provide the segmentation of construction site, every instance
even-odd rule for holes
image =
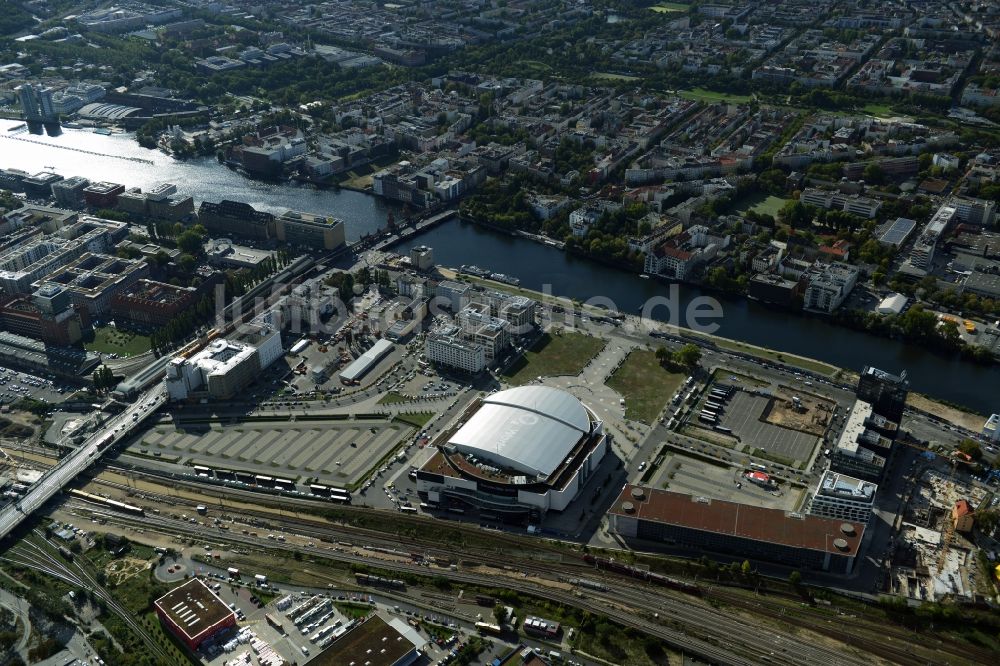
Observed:
[[[820,437],[824,435],[836,411],[836,402],[795,388],[781,384],[762,416],[763,421],[785,428],[812,434]]]
[[[891,583],[893,592],[912,599],[931,602],[945,600],[971,600],[988,591],[988,583],[981,581],[975,555],[976,545],[971,541],[976,509],[985,506],[991,501],[990,492],[969,482],[967,474],[958,463],[939,458],[934,462],[923,456],[910,470],[918,477],[904,514],[900,516],[900,527],[891,552]]]

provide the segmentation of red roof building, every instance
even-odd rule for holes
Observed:
[[[778,563],[793,567],[843,573],[851,573],[864,533],[864,524],[690,495],[669,491],[626,485],[609,513],[613,530],[626,541],[665,542],[677,546],[688,547],[699,554],[707,551]]]

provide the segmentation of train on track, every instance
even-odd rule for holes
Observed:
[[[378,576],[361,573],[356,573],[356,582],[360,585],[365,585],[375,587],[382,587],[397,590],[405,590],[406,586],[405,582],[398,579],[390,579]]]
[[[599,569],[621,574],[657,585],[696,596],[702,596],[702,589],[697,585],[634,567],[611,559],[598,557],[588,554],[583,557],[585,562]]]
[[[96,504],[115,511],[133,515],[144,516],[145,513],[143,508],[96,495],[76,489],[68,489],[68,494],[77,499],[90,503]]]

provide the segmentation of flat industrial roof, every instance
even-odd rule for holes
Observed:
[[[482,457],[488,462],[535,476],[550,476],[581,439],[590,432],[590,417],[585,407],[576,397],[565,391],[543,386],[525,386],[499,392],[486,397],[479,408],[458,431],[449,438],[448,445],[456,447],[462,454]]]
[[[210,588],[199,579],[193,578],[157,599],[154,603],[189,639],[194,639],[204,632],[216,626],[228,616],[236,614]]]
[[[371,666],[393,666],[399,660],[417,647],[405,634],[385,621],[379,615],[372,615],[366,620],[342,636],[309,663],[313,666],[345,666],[352,664]]]
[[[802,514],[789,513],[782,510],[688,495],[664,490],[650,489],[629,484],[625,486],[611,509],[609,514],[776,544],[843,555],[856,555],[864,533],[865,525],[858,523]],[[838,548],[834,543],[840,540],[843,548]],[[843,526],[849,526],[848,532],[844,532]]]
[[[364,376],[377,362],[394,348],[394,344],[390,340],[379,339],[371,348],[365,352],[343,370],[339,375],[342,380],[347,381],[354,381]]]

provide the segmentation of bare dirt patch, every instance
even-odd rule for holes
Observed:
[[[105,571],[108,581],[116,585],[120,585],[130,578],[137,575],[148,568],[148,561],[136,558],[124,557],[124,558],[113,560],[105,567]]]
[[[781,385],[775,395],[766,414],[765,421],[778,426],[820,436],[824,434],[832,416],[835,405],[833,401],[821,398],[815,395],[799,391],[785,385]]]

